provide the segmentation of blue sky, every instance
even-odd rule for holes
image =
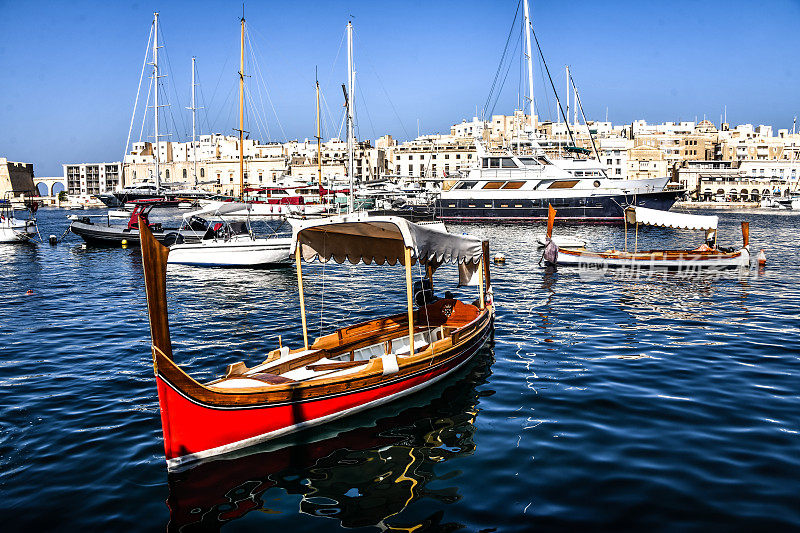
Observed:
[[[0,0],[0,157],[34,163],[37,176],[61,175],[61,163],[112,161],[122,158],[153,11],[158,9],[167,49],[162,54],[170,107],[164,114],[173,140],[187,140],[191,57],[196,55],[204,109],[199,112],[200,133],[231,133],[237,122],[238,21],[242,2],[24,2]],[[423,133],[447,132],[450,124],[472,117],[486,102],[517,7],[517,0],[462,2],[248,2],[246,15],[256,63],[248,59],[250,91],[255,104],[248,114],[248,127],[255,137],[276,141],[314,136],[314,75],[317,67],[325,101],[324,137],[337,134],[342,110],[341,84],[346,80],[345,24],[351,16],[355,27],[356,95],[360,137],[373,139],[387,132],[402,140]],[[568,2],[532,2],[533,22],[558,91],[564,93],[564,64],[570,64],[589,119],[608,119],[617,124],[641,118],[654,122],[708,118],[717,123],[725,105],[729,122],[791,127],[793,116],[800,111],[800,1],[752,2],[595,2],[575,0]],[[488,111],[511,114],[518,101],[520,70],[519,27],[511,37],[512,61],[499,99],[491,101]],[[543,118],[556,118],[553,94],[544,84],[538,60],[534,74],[537,110]],[[138,140],[142,117],[137,117],[133,138]]]

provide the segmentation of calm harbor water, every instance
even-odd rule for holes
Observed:
[[[423,393],[380,409],[171,476],[165,470],[139,250],[81,248],[81,240],[71,234],[60,245],[0,245],[0,347],[0,518],[3,530],[150,530],[155,529],[313,531],[335,530],[516,531],[568,528],[704,530],[800,529],[800,308],[800,215],[754,211],[721,213],[720,242],[740,244],[739,220],[750,219],[752,248],[767,250],[767,269],[688,276],[660,273],[638,279],[624,274],[542,269],[534,238],[542,226],[489,226],[451,227],[490,239],[492,252],[504,251],[508,263],[491,267],[498,322],[494,339],[465,371]],[[256,362],[281,341],[296,346],[301,338],[294,270],[234,271],[170,267],[168,280],[175,359],[197,378],[211,379],[232,361]],[[315,265],[306,269],[310,333],[405,309],[403,269]],[[596,250],[622,245],[621,227],[558,227],[557,232],[582,235]],[[654,228],[639,232],[641,245],[700,244],[699,233]],[[41,233],[61,235],[67,226],[64,210],[41,210],[39,214]],[[437,292],[452,287],[457,277],[453,267],[437,271]],[[474,287],[453,290],[469,302],[476,296]]]

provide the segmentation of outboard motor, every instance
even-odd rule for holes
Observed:
[[[419,308],[432,303],[438,299],[435,297],[431,280],[427,278],[423,278],[422,280],[415,281],[412,286],[412,290],[416,304]]]
[[[184,236],[177,232],[169,232],[164,238],[162,242],[165,246],[169,247],[175,244],[182,244],[184,241]]]
[[[189,218],[188,225],[191,230],[196,231],[205,231],[208,226],[208,222],[201,217],[194,215]]]

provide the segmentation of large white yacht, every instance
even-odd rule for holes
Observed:
[[[534,140],[527,141],[527,151],[523,147],[515,153],[508,149],[498,153],[488,153],[477,143],[477,165],[461,172],[458,180],[447,190],[443,190],[435,205],[436,216],[447,221],[477,221],[486,219],[516,221],[547,219],[549,204],[558,209],[558,218],[592,222],[616,222],[622,220],[624,208],[631,205],[668,210],[683,191],[666,189],[668,177],[641,179],[613,179],[608,177],[605,170],[596,160],[580,159],[550,159]]]

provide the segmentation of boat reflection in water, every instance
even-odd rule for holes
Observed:
[[[217,530],[223,525],[256,510],[271,514],[265,502],[280,497],[284,493],[301,496],[299,512],[338,520],[343,528],[368,526],[414,528],[438,524],[442,517],[441,511],[427,518],[421,523],[386,525],[384,521],[400,513],[413,502],[424,495],[449,504],[460,499],[458,487],[428,489],[427,484],[437,479],[436,465],[454,458],[471,455],[475,448],[473,437],[480,398],[492,392],[475,390],[487,381],[493,359],[493,342],[481,350],[466,371],[454,375],[439,396],[434,389],[396,402],[391,416],[378,419],[368,412],[329,425],[327,436],[319,440],[320,428],[204,462],[188,470],[168,474],[170,519],[168,531]]]

